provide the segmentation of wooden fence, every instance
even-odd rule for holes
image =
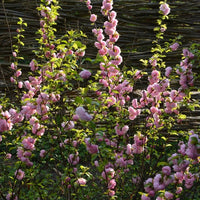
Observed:
[[[155,34],[153,30],[156,25],[156,20],[158,16],[159,5],[158,0],[114,0],[114,10],[117,11],[118,27],[118,31],[121,36],[117,44],[117,45],[121,47],[125,65],[132,67],[143,68],[139,61],[142,57],[144,59],[152,57],[150,51],[152,44],[152,40],[155,39]],[[39,27],[39,14],[36,10],[36,8],[39,4],[39,0],[25,0],[21,1],[17,0],[4,0],[0,5],[0,90],[5,90],[5,82],[9,83],[10,69],[9,69],[11,53],[11,44],[14,42],[12,38],[16,33],[18,17],[22,17],[28,24],[28,28],[26,29],[24,42],[26,46],[21,50],[23,55],[25,55],[25,62],[20,64],[20,67],[25,71],[29,71],[29,66],[28,64],[33,56],[32,50],[37,47],[37,43],[35,40],[35,33]],[[193,43],[200,43],[200,0],[183,0],[179,1],[173,0],[169,0],[168,2],[171,8],[171,16],[167,23],[168,28],[165,35],[166,41],[179,35],[182,36],[182,47],[188,47]],[[60,0],[60,4],[62,8],[58,20],[57,32],[58,36],[63,35],[67,30],[74,29],[82,30],[89,37],[84,41],[87,45],[86,57],[94,58],[97,52],[97,51],[94,47],[94,37],[91,31],[93,27],[89,22],[89,14],[85,5],[77,0]],[[184,129],[188,129],[192,128],[199,129],[200,116],[200,112],[197,108],[193,113],[186,112],[188,118],[186,121]],[[93,8],[92,12],[98,15],[97,26],[102,27],[104,19],[101,15],[100,10],[102,0],[92,0]],[[167,65],[174,66],[180,62],[181,54],[181,48],[177,52],[169,55],[166,60]],[[195,99],[199,99],[200,97],[199,93],[194,90],[193,97]],[[138,85],[140,90],[145,87],[146,83],[145,81]],[[98,66],[87,65],[87,67],[92,70],[97,69]],[[198,66],[195,66],[194,71],[198,72]]]

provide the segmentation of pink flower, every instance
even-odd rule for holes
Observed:
[[[77,56],[83,57],[85,55],[85,51],[80,49],[81,50],[77,50],[75,53],[76,57]]]
[[[152,57],[151,57],[149,61],[150,64],[155,67],[156,65],[157,67],[157,62],[156,58]]]
[[[23,87],[23,82],[19,81],[21,82],[18,82],[18,87],[21,88]]]
[[[141,154],[144,150],[144,146],[139,146],[136,144],[132,144],[133,153],[136,154]]]
[[[171,168],[168,166],[164,166],[162,169],[163,174],[168,175],[172,174],[171,173]]]
[[[90,10],[92,9],[92,5],[89,5],[87,6],[89,11]]]
[[[162,10],[163,15],[168,15],[170,13],[170,9],[168,4],[167,3],[163,3],[162,5],[161,3],[160,10],[161,12]]]
[[[194,145],[190,143],[188,145],[188,149],[187,147],[185,154],[186,152],[186,156],[187,154],[189,158],[196,159],[200,154],[198,153],[196,145]],[[190,142],[190,139],[189,140]]]
[[[149,193],[152,189],[153,183],[153,179],[152,178],[149,178],[144,182],[144,186],[145,192]]]
[[[27,138],[25,138],[22,142],[22,143],[24,146],[24,148],[32,151],[35,149],[35,145],[34,145],[36,141],[36,139],[29,137]]]
[[[188,174],[184,175],[185,185],[186,188],[189,189],[193,186],[193,182],[195,181],[195,178],[193,174],[189,172]]]
[[[95,14],[91,14],[90,19],[91,22],[95,22],[97,20],[97,16]]]
[[[116,30],[113,28],[106,28],[105,31],[106,34],[109,35],[109,36],[114,34]]]
[[[162,33],[166,31],[166,28],[162,27],[160,30]]]
[[[174,51],[178,49],[179,45],[178,43],[175,43],[170,46],[170,47],[172,51]]]
[[[104,36],[102,33],[99,33],[97,37],[97,40],[100,42],[102,42],[105,37]]]
[[[0,132],[3,132],[8,130],[8,128],[7,121],[4,119],[0,119]]]
[[[86,148],[87,150],[90,154],[94,154],[98,153],[99,149],[98,151],[98,145],[90,144],[91,143],[86,143]]]
[[[12,83],[16,82],[14,81],[16,80],[12,77],[10,77],[11,84]]]
[[[38,69],[37,63],[36,60],[33,59],[30,63],[31,70],[34,71]]]
[[[24,82],[25,86],[28,90],[32,90],[30,89],[32,88],[30,82],[28,80]]]
[[[17,66],[13,63],[11,63],[11,69],[16,70],[17,68]]]
[[[156,191],[161,190],[163,190],[165,187],[164,183],[160,180],[162,180],[162,178],[161,174],[157,174],[154,178],[153,182],[153,186]]]
[[[88,79],[91,75],[91,72],[87,70],[84,70],[79,73],[80,77],[84,79]]]
[[[132,145],[131,144],[127,144],[126,153],[127,154],[129,155],[132,154]]]
[[[22,72],[19,70],[17,70],[15,74],[16,78],[17,77],[21,76]]]
[[[166,199],[173,199],[173,194],[167,191],[166,191],[164,195],[165,195]]]
[[[135,79],[140,79],[142,76],[142,74],[140,70],[137,70],[134,76]]]
[[[68,162],[73,165],[77,165],[79,162],[79,156],[74,154],[70,154],[68,158]]]
[[[63,122],[61,125],[64,129],[66,131],[74,128],[74,122],[72,121],[66,121],[68,122]]]
[[[16,52],[12,52],[14,58],[15,56],[16,58],[17,54]]]
[[[110,43],[111,42],[113,42],[114,43],[118,41],[119,37],[119,34],[116,30],[114,34],[109,36]]]
[[[183,53],[185,57],[193,58],[194,56],[193,52],[192,54],[188,49],[183,49]]]
[[[127,166],[127,164],[124,158],[122,157],[118,158],[117,157],[115,164],[117,166],[122,167],[122,168]]]
[[[156,70],[153,70],[150,77],[148,79],[150,83],[151,84],[158,83],[159,82],[160,72]]]
[[[109,16],[111,21],[112,21],[116,18],[117,14],[115,11],[111,11]]]
[[[113,9],[112,4],[110,3],[104,3],[103,8],[104,9],[108,11]]]
[[[115,195],[115,191],[113,190],[109,190],[109,196],[114,196]]]
[[[78,181],[78,184],[82,185],[86,185],[86,179],[82,178],[78,178],[77,183]]]
[[[130,120],[134,120],[140,113],[140,110],[139,109],[137,110],[132,107],[130,107],[128,108],[129,114],[129,118]]]
[[[159,109],[156,107],[152,106],[150,109],[150,110],[152,114],[157,113],[158,113]]]
[[[108,51],[108,48],[106,47],[104,47],[98,51],[101,56],[106,55]]]
[[[46,152],[43,148],[40,152],[40,157],[44,158],[43,157],[45,156]]]
[[[157,200],[165,200],[165,198],[163,197],[158,196],[156,199]]]
[[[25,175],[24,171],[23,171],[20,169],[18,169],[15,173],[15,175],[18,180],[22,180],[23,179]]]
[[[169,77],[170,73],[171,73],[172,69],[171,67],[167,67],[165,70],[165,76],[168,77]]]
[[[121,52],[120,48],[118,46],[114,46],[113,49],[108,51],[109,55],[115,57],[117,57]]]
[[[36,123],[37,121],[38,123],[38,119],[36,117],[32,116],[29,121],[30,124],[32,125]]]
[[[118,124],[115,128],[116,134],[120,136],[126,134],[129,129],[130,128],[126,125],[121,129],[120,130],[119,126]]]
[[[176,190],[176,194],[180,194],[182,192],[183,188],[181,187],[177,187]]]
[[[116,183],[115,179],[111,179],[108,184],[108,188],[110,189],[114,189],[116,185]]]
[[[113,95],[112,97],[108,97],[107,100],[108,107],[109,107],[115,104],[116,103],[116,99]]]
[[[132,101],[132,105],[135,109],[138,108],[138,104],[137,99],[133,99]]]
[[[176,180],[177,178],[178,183],[182,183],[182,182],[184,178],[183,172],[176,172],[175,175]]]
[[[14,193],[11,195],[11,193],[8,193],[6,197],[6,200],[11,200],[11,196],[13,197],[12,200],[18,200],[18,197],[14,195],[16,194]]]
[[[99,162],[96,160],[95,159],[94,164],[97,168],[99,166]]]
[[[117,65],[117,66],[121,64],[123,61],[123,60],[122,56],[118,55],[114,60],[111,60],[111,62],[113,65]]]
[[[175,180],[174,175],[170,175],[170,176],[165,175],[163,179],[163,182],[165,186],[168,186],[170,184]]]
[[[83,107],[79,107],[77,108],[76,109],[76,115],[78,115],[79,119],[83,120],[84,121],[88,121],[92,120],[92,116],[86,112],[84,108]]]
[[[101,174],[103,178],[109,180],[113,178],[115,174],[115,172],[113,168],[109,167],[105,169],[102,173],[103,174]]]
[[[10,159],[12,156],[12,154],[8,153],[6,155],[6,159]]]
[[[150,200],[150,197],[147,196],[143,194],[141,197],[141,200]]]
[[[79,120],[79,116],[77,115],[73,115],[72,119],[75,121],[78,121]]]
[[[23,154],[23,156],[28,157],[29,157],[33,154],[29,151],[25,151]]]

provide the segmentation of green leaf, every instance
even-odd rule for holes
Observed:
[[[157,167],[162,166],[168,165],[170,163],[164,162],[158,162]]]
[[[178,118],[183,120],[187,118],[187,116],[183,114],[179,114],[178,117]]]
[[[83,102],[83,101],[82,97],[78,96],[76,96],[75,101],[75,103],[82,104]]]
[[[140,63],[141,61],[143,65],[146,66],[148,65],[148,60],[140,59]]]
[[[160,138],[163,139],[165,142],[167,139],[167,138],[163,136]]]

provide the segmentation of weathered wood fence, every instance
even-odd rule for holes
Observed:
[[[118,43],[122,50],[122,54],[124,58],[124,64],[127,66],[142,68],[142,66],[139,60],[151,57],[150,49],[152,40],[155,39],[155,34],[153,30],[156,25],[156,19],[158,18],[159,0],[115,0],[114,10],[118,13],[117,18],[119,22],[118,31],[121,36]],[[0,5],[0,90],[4,90],[6,81],[9,86],[10,69],[9,71],[11,51],[11,46],[13,42],[12,38],[16,33],[18,17],[22,17],[28,24],[28,28],[26,29],[24,42],[26,46],[21,50],[23,55],[25,56],[25,62],[19,65],[23,68],[24,71],[30,70],[28,65],[33,55],[32,50],[37,47],[37,43],[35,40],[35,33],[39,27],[39,15],[35,8],[40,4],[39,0],[25,0],[21,1],[17,0],[3,0]],[[171,8],[171,18],[166,22],[168,27],[165,35],[166,41],[179,35],[182,35],[182,47],[187,47],[191,44],[200,42],[200,0],[183,0],[179,1],[173,0],[169,0],[168,2]],[[61,9],[58,21],[57,31],[58,36],[64,34],[67,30],[74,29],[80,29],[89,37],[84,41],[87,45],[87,49],[86,56],[93,58],[97,52],[93,44],[95,39],[91,31],[93,27],[89,22],[89,15],[86,6],[78,0],[60,0]],[[199,129],[200,115],[200,110],[197,110],[191,113],[186,111],[188,118],[181,128],[182,129],[191,129],[189,128]],[[101,0],[92,0],[93,8],[92,12],[98,15],[98,19],[97,26],[102,26],[104,20],[100,12]],[[166,60],[167,65],[174,66],[180,62],[181,54],[181,48],[177,52],[169,55]],[[193,92],[193,98],[198,99],[200,98],[199,92]],[[142,82],[139,89],[145,88],[146,82]],[[88,65],[87,67],[91,69],[97,69],[97,66]],[[194,71],[198,72],[198,66],[195,66]]]

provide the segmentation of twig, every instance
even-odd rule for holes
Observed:
[[[10,41],[11,47],[11,51],[13,52],[12,38],[11,35],[10,26],[8,20],[7,14],[4,3],[4,0],[2,0],[2,5],[5,16],[6,22],[8,29],[8,33]]]

